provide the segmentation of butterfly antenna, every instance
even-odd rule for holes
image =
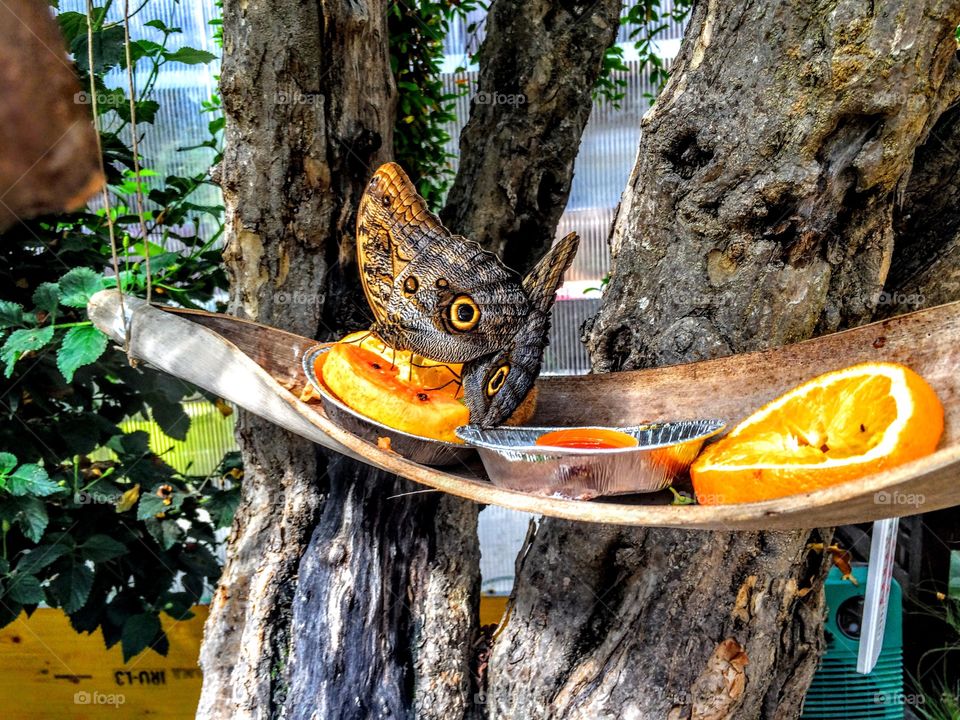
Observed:
[[[439,363],[429,366],[417,363],[411,358],[410,365],[423,369],[443,368],[447,370],[457,381],[461,381],[461,375],[456,372],[450,365],[443,363]]]
[[[368,330],[365,334],[359,337],[352,340],[348,341],[347,340],[348,344],[360,344],[368,338],[372,336],[373,334],[371,330]]]
[[[462,390],[462,384],[458,378],[454,378],[442,385],[437,387],[426,389],[429,391],[436,391],[441,390],[447,387],[452,384],[456,384],[458,388],[458,395],[460,390]]]

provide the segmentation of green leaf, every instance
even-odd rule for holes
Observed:
[[[172,505],[165,505],[162,498],[152,492],[141,495],[138,506],[137,519],[142,520],[147,520],[155,517],[157,514],[164,513],[172,509]]]
[[[0,300],[0,329],[22,326],[24,324],[23,309],[20,304],[5,300]]]
[[[184,532],[177,522],[171,519],[160,520],[152,517],[144,521],[148,531],[164,551],[169,550],[175,545],[183,539]]]
[[[181,579],[182,585],[187,594],[192,598],[195,603],[200,603],[204,596],[206,589],[204,580],[202,576],[195,574],[184,574]]]
[[[61,31],[68,47],[77,39],[86,33],[87,29],[86,15],[78,12],[62,12],[57,15],[57,20],[60,26]]]
[[[182,380],[165,374],[155,373],[153,379],[153,388],[156,394],[160,394],[165,399],[170,402],[180,403],[184,397],[194,395],[195,389]]]
[[[18,618],[22,610],[22,606],[18,603],[10,602],[8,603],[0,602],[0,629],[8,625]]]
[[[156,101],[150,100],[141,100],[136,103],[136,118],[138,123],[145,122],[153,123],[160,106]],[[130,118],[129,102],[115,103],[115,108],[119,116],[123,119],[129,122]],[[137,187],[133,186],[134,193]]]
[[[23,605],[34,605],[38,604],[44,600],[44,594],[39,580],[34,575],[17,573],[10,580],[4,597],[12,600]]]
[[[125,38],[123,26],[113,25],[93,33],[93,43],[94,73],[100,75],[111,68],[122,64],[125,60]],[[71,44],[70,49],[74,56],[77,67],[85,72],[89,70],[88,45],[85,27],[83,33],[75,38]]]
[[[60,290],[58,284],[49,282],[45,282],[37,287],[32,296],[32,300],[37,310],[41,310],[49,314],[55,314],[59,302]]]
[[[94,574],[92,570],[81,562],[70,562],[49,584],[51,592],[63,610],[67,613],[72,613],[83,607],[86,602],[93,584]]]
[[[204,577],[215,582],[220,574],[220,565],[216,558],[206,546],[197,544],[184,549],[180,556],[181,563],[186,572],[192,575]]]
[[[90,268],[78,267],[72,269],[60,279],[59,284],[61,295],[60,303],[66,306],[77,308],[85,308],[91,296],[104,287],[103,278]]]
[[[216,528],[221,528],[230,526],[240,501],[240,488],[238,485],[223,491],[221,491],[211,496],[203,506],[208,512],[213,520]]]
[[[16,520],[26,538],[35,543],[39,542],[49,522],[47,512],[43,501],[32,495],[16,499],[17,514]]]
[[[136,110],[137,122],[153,123],[160,108],[159,103],[153,100],[142,100],[137,102]]]
[[[162,609],[167,614],[177,620],[187,620],[195,616],[192,609],[193,604],[191,594],[184,592],[179,592],[175,593],[169,593]]]
[[[161,631],[160,621],[155,613],[143,613],[131,616],[124,623],[121,640],[124,662],[128,662],[132,658],[150,646]]]
[[[0,452],[0,478],[6,477],[16,466],[18,461],[15,455],[7,452]]]
[[[6,366],[4,374],[7,378],[11,377],[15,363],[26,353],[39,350],[48,344],[53,338],[54,329],[51,325],[43,328],[19,329],[10,334],[0,351],[0,359]]]
[[[156,398],[151,404],[151,415],[153,420],[168,437],[178,440],[184,441],[190,428],[191,422],[181,403],[160,401]]]
[[[161,630],[155,641],[151,645],[151,649],[160,655],[166,657],[169,651],[169,640],[165,632]]]
[[[69,547],[60,543],[48,544],[38,545],[25,554],[21,556],[17,564],[16,569],[18,573],[25,573],[32,574],[49,565],[70,551]]]
[[[157,455],[151,455],[148,459],[142,462],[135,462],[125,461],[122,471],[131,482],[142,484],[142,488],[153,487],[159,484],[169,482],[177,472]],[[175,501],[179,506],[179,500]]]
[[[163,46],[156,42],[146,39],[134,40],[130,43],[131,58],[134,63],[142,57],[153,56],[159,55],[163,50]]]
[[[90,325],[70,328],[65,335],[57,355],[57,364],[67,383],[72,382],[75,371],[82,366],[90,364],[97,360],[103,353],[107,346],[107,336],[94,326]]]
[[[80,553],[83,558],[95,562],[105,562],[116,558],[127,553],[128,551],[127,547],[122,543],[105,534],[98,534],[92,536],[79,546]]]
[[[205,64],[217,59],[216,55],[207,51],[188,47],[182,47],[174,52],[165,52],[164,56],[167,61],[178,62],[190,65],[195,64]]]
[[[144,23],[146,26],[155,28],[166,34],[172,34],[181,33],[182,29],[178,27],[172,27],[166,26],[161,20],[155,19]]]
[[[62,488],[52,481],[43,467],[35,464],[23,464],[7,478],[6,490],[15,496],[29,495],[43,497],[59,492]]]
[[[133,432],[112,436],[107,443],[107,447],[115,452],[123,459],[137,461],[145,455],[151,452],[149,444],[149,434],[141,429]]]

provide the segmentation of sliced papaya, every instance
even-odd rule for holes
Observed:
[[[385,343],[378,337],[369,331],[355,331],[342,338],[340,342],[353,344],[380,356],[389,363],[398,368],[398,378],[418,387],[434,389],[455,397],[460,397],[462,392],[459,380],[462,370],[462,365],[453,363],[441,363],[407,351],[396,350]]]
[[[422,387],[400,378],[400,365],[392,364],[379,354],[355,344],[340,342],[318,358],[316,373],[330,390],[342,401],[356,411],[392,428],[424,437],[451,442],[461,442],[454,433],[454,429],[469,422],[469,412],[466,406],[446,389],[438,390]]]

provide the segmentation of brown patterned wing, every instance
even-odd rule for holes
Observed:
[[[545,312],[550,310],[555,301],[557,292],[562,282],[563,276],[572,263],[579,246],[579,236],[574,232],[565,236],[551,248],[523,280],[523,287],[531,301],[533,305]]]
[[[378,168],[361,198],[357,226],[357,255],[363,289],[376,318],[372,330],[395,349],[409,350],[441,362],[465,362],[503,347],[510,341],[531,307],[519,277],[503,265],[498,257],[465,238],[452,235],[430,211],[403,170],[392,162]]]
[[[532,307],[510,343],[499,351],[472,361],[463,366],[462,378],[464,399],[469,409],[471,423],[486,427],[502,424],[510,417],[531,391],[540,372],[544,350],[548,343],[551,310],[564,274],[571,264],[578,249],[579,239],[574,232],[564,237],[546,254],[523,280],[523,286]]]
[[[395,280],[396,289],[389,302],[386,321],[375,326],[374,331],[392,346],[411,350],[438,361],[463,363],[507,346],[530,312],[530,302],[522,286],[520,277],[505,267],[495,255],[482,249],[478,244],[454,235],[442,245],[431,246],[405,266]]]
[[[404,171],[396,163],[386,163],[376,170],[360,200],[357,218],[357,257],[362,285],[369,304],[378,322],[386,320],[387,306],[394,291],[395,279],[409,262],[430,245],[443,245],[452,236],[436,216],[427,209],[426,203]]]

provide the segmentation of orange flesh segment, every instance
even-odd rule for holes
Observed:
[[[691,468],[691,478],[701,504],[739,503],[774,498],[817,489],[864,476],[922,457],[934,451],[943,431],[943,408],[930,385],[908,367],[892,363],[868,363],[822,375],[792,390],[745,419],[727,437],[708,447]]]
[[[384,343],[380,338],[369,331],[356,331],[345,336],[340,342],[356,345],[381,357],[389,364],[397,368],[399,379],[412,385],[458,397],[462,396],[462,389],[458,381],[462,371],[462,365],[453,363],[441,363],[415,354],[410,351],[402,351],[396,350]]]

